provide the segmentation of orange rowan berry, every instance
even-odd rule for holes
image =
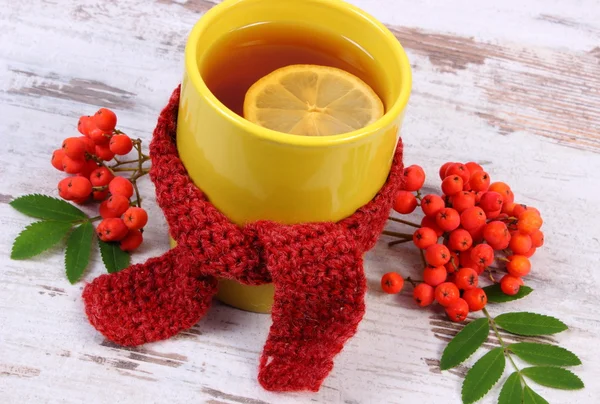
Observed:
[[[494,252],[493,248],[489,245],[485,244],[478,244],[471,250],[470,254],[470,258],[474,264],[480,267],[484,268],[492,264],[494,260]]]
[[[510,275],[506,275],[501,279],[500,284],[501,290],[507,295],[514,295],[518,293],[520,289],[521,283],[522,285],[520,278]]]
[[[477,244],[482,242],[483,240],[483,233],[485,226],[485,224],[473,229],[469,229],[467,230],[471,236],[473,240],[473,244]]]
[[[460,226],[460,215],[455,209],[451,208],[442,208],[436,215],[436,222],[441,229],[445,231],[452,231]]]
[[[407,191],[400,191],[396,196],[394,203],[393,209],[397,212],[401,214],[408,214],[413,212],[417,206],[417,201],[416,196],[411,193]]]
[[[467,182],[463,182],[463,191],[471,191],[472,188],[471,187],[469,183]]]
[[[65,178],[61,180],[58,184],[58,192],[60,197],[66,200],[70,200],[74,199],[70,192],[70,188],[68,185],[71,178],[69,177],[70,178]]]
[[[109,143],[109,147],[112,152],[117,155],[126,155],[132,150],[133,146],[132,140],[127,135],[123,134],[119,134],[112,137]]]
[[[514,209],[517,205],[513,202],[514,203],[504,204],[503,204],[501,212],[509,216],[512,216],[513,214]]]
[[[127,179],[122,177],[116,176],[110,181],[109,186],[109,190],[112,195],[121,195],[127,198],[127,199],[131,198],[134,192],[133,186],[131,182]]]
[[[490,176],[486,172],[482,171],[477,171],[472,174],[469,183],[472,190],[482,192],[486,192],[490,185]]]
[[[421,249],[425,249],[430,246],[437,243],[438,237],[435,230],[427,227],[422,227],[418,229],[413,233],[413,242],[417,248]]]
[[[509,186],[506,183],[502,182],[495,182],[490,184],[488,191],[491,191],[499,193],[502,197],[504,202],[507,202],[506,198],[510,197],[511,190]]]
[[[104,167],[99,167],[92,172],[90,176],[90,180],[93,186],[98,187],[107,186],[111,182],[114,177],[112,173],[108,168]]]
[[[476,206],[476,207],[466,209],[466,210],[461,213],[460,218],[461,223],[462,227],[468,230],[478,228],[486,224],[486,220],[487,218],[485,212],[481,208]]]
[[[126,236],[120,241],[120,248],[124,251],[132,251],[136,249],[140,246],[143,241],[143,236],[141,230],[132,230],[130,229]]]
[[[93,160],[86,160],[84,166],[80,172],[77,174],[84,177],[89,178],[91,174],[94,170],[98,168],[98,164]]]
[[[101,145],[96,145],[95,148],[95,155],[102,160],[107,161],[111,160],[114,158],[114,154],[110,149],[109,145],[105,144]]]
[[[440,237],[443,235],[444,231],[438,226],[436,222],[435,217],[425,216],[424,216],[421,221],[421,227],[425,227],[433,229],[436,233],[437,236]]]
[[[94,128],[89,132],[89,136],[96,145],[105,145],[109,143],[111,136],[111,135],[103,133],[105,132],[98,128]]]
[[[450,252],[446,246],[442,244],[435,244],[428,247],[425,251],[425,258],[428,263],[433,266],[443,266],[449,261],[450,257]]]
[[[67,183],[70,195],[72,196],[74,200],[78,200],[87,199],[90,195],[92,191],[92,186],[90,182],[87,178],[79,176],[71,177]]]
[[[107,208],[116,213],[118,217],[122,215],[129,209],[129,199],[121,195],[117,194],[113,194],[107,201]]]
[[[505,223],[500,221],[492,221],[486,225],[483,231],[483,235],[485,240],[490,246],[496,250],[501,250],[507,248],[509,244],[510,240],[510,234],[507,227]]]
[[[527,252],[531,249],[532,245],[532,241],[529,235],[518,232],[513,232],[509,243],[509,247],[514,254],[522,254]]]
[[[456,272],[455,279],[455,283],[458,288],[463,290],[467,290],[475,288],[478,286],[478,273],[474,269],[467,267],[461,268]]]
[[[534,207],[529,206],[522,204],[517,204],[514,209],[513,212],[513,216],[518,218],[522,213],[529,210],[530,211],[534,211],[540,214],[540,212]]]
[[[544,236],[543,232],[539,230],[534,230],[530,235],[530,237],[532,241],[532,246],[536,248],[541,247],[544,243]]]
[[[465,290],[462,297],[467,303],[469,308],[469,312],[473,312],[481,310],[486,306],[488,300],[485,291],[481,288],[475,288],[473,289]]]
[[[531,264],[528,258],[522,255],[513,255],[506,258],[510,261],[506,264],[506,268],[509,274],[516,277],[522,277],[528,275],[531,269]]]
[[[445,194],[450,196],[462,191],[464,183],[462,178],[457,175],[452,175],[447,177],[442,181],[441,188],[444,193]]]
[[[469,312],[469,307],[467,302],[463,298],[458,298],[457,300],[448,306],[445,310],[447,315],[451,321],[456,322],[461,322],[466,319]]]
[[[127,235],[129,230],[125,224],[121,219],[117,218],[108,218],[102,220],[97,227],[96,231],[98,236],[101,240],[106,242],[115,241],[120,241]]]
[[[104,200],[100,205],[99,208],[99,212],[100,216],[104,219],[111,218],[117,218],[121,216],[121,215],[109,208],[108,209],[107,203],[108,205],[108,200]]]
[[[440,196],[432,194],[428,194],[422,198],[421,204],[421,208],[423,212],[426,216],[435,216],[439,210],[445,207],[444,200]]]
[[[522,233],[526,234],[530,234],[537,230],[541,228],[543,221],[540,215],[536,212],[531,210],[527,210],[519,215],[517,225],[518,230]]]
[[[425,283],[434,287],[446,281],[447,276],[447,272],[445,266],[439,266],[435,267],[431,266],[427,266],[423,271],[423,279]]]
[[[486,213],[490,212],[501,211],[503,203],[503,198],[499,193],[492,191],[486,191],[482,196],[479,205]]]
[[[111,132],[116,128],[117,118],[114,112],[106,108],[100,108],[93,117],[93,121],[96,127],[106,132]]]
[[[92,198],[96,201],[103,201],[108,197],[109,193],[110,192],[106,189],[107,190],[97,191],[93,191],[92,194]]]
[[[468,231],[464,229],[459,228],[454,230],[450,233],[448,241],[448,245],[449,249],[456,251],[463,251],[467,250],[472,247],[473,241],[472,237]]]
[[[85,166],[85,160],[82,159],[80,160],[73,159],[68,156],[67,157],[66,153],[62,160],[63,166],[63,171],[70,174],[76,174],[80,172]]]
[[[63,163],[63,159],[65,155],[65,151],[61,148],[54,151],[52,155],[51,162],[52,166],[55,168],[60,171],[64,171]]]
[[[535,254],[536,250],[535,246],[534,248],[533,246],[530,250],[525,253],[521,254],[522,255],[528,258],[529,258]]]
[[[418,165],[412,165],[404,169],[405,185],[404,189],[407,191],[416,191],[422,188],[425,181],[426,176],[423,168]]]
[[[460,163],[455,163],[451,165],[450,165],[446,171],[445,175],[446,177],[450,176],[457,175],[461,177],[463,181],[463,183],[468,183],[470,179],[470,172],[469,170],[464,164]]]
[[[413,298],[417,304],[421,307],[425,307],[433,303],[434,299],[434,288],[426,283],[420,283],[414,288],[413,293]]]
[[[488,219],[495,219],[500,217],[501,215],[501,210],[498,210],[494,211],[485,211],[486,215]]]
[[[484,268],[484,266],[480,265],[475,261],[472,258],[472,249],[464,251],[458,254],[459,258],[459,267],[466,267],[474,269],[477,273],[479,275],[483,272]]]
[[[483,171],[483,167],[477,163],[475,162],[467,162],[465,165],[466,167],[469,171],[471,175],[471,179],[473,177],[474,173]]]
[[[449,306],[453,303],[459,298],[460,294],[458,287],[453,283],[449,282],[445,282],[438,285],[435,289],[435,300],[441,305],[445,307]]]
[[[515,197],[513,191],[509,189],[509,191],[507,195],[504,199],[504,204],[512,204],[514,203],[514,199]]]
[[[85,136],[89,136],[90,131],[95,128],[95,124],[93,122],[92,118],[89,116],[81,116],[78,122],[77,128],[80,133]]]
[[[123,214],[122,218],[129,229],[138,230],[144,227],[148,220],[148,216],[147,212],[143,209],[139,207],[131,207]]]
[[[71,158],[76,160],[83,159],[85,155],[86,148],[86,144],[80,138],[76,137],[69,137],[64,140],[62,144],[62,148],[67,156]]]
[[[383,275],[381,279],[381,284],[382,290],[386,293],[391,294],[395,294],[400,292],[404,284],[404,280],[401,275],[395,272],[390,272]]]
[[[475,206],[475,196],[473,193],[466,191],[462,191],[452,196],[451,200],[452,206],[457,212],[461,213],[467,209],[471,208]]]
[[[449,167],[454,164],[456,164],[453,162],[446,162],[440,167],[439,174],[441,180],[444,180],[446,177],[446,172]]]
[[[89,153],[90,154],[94,154],[95,150],[95,145],[94,141],[90,138],[85,136],[81,136],[77,138],[80,139],[85,145],[85,152]]]

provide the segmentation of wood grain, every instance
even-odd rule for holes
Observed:
[[[60,246],[29,261],[11,261],[7,255],[18,232],[31,221],[7,205],[12,198],[32,191],[56,195],[55,186],[62,176],[48,165],[50,155],[64,137],[74,135],[77,118],[105,105],[116,110],[122,130],[147,142],[160,110],[181,78],[183,46],[193,23],[215,3],[207,0],[62,0],[0,1],[0,227],[0,326],[0,398],[2,403],[158,402],[247,403],[422,403],[459,402],[461,380],[476,357],[449,372],[439,370],[439,359],[444,345],[459,329],[439,309],[417,310],[407,288],[398,296],[383,295],[378,286],[381,275],[392,270],[419,277],[420,257],[407,244],[387,248],[388,237],[383,237],[366,259],[368,279],[367,312],[358,332],[336,359],[335,367],[319,393],[274,394],[263,391],[256,381],[258,359],[271,322],[269,316],[241,312],[217,303],[198,325],[170,340],[136,348],[123,348],[106,341],[86,321],[80,296],[83,284],[71,285],[66,280]],[[536,290],[527,299],[489,308],[493,316],[507,310],[533,311],[558,316],[571,327],[567,332],[538,341],[559,343],[579,355],[584,364],[574,369],[587,385],[585,391],[567,392],[534,387],[553,403],[595,403],[598,397],[600,316],[596,306],[600,296],[600,217],[592,212],[600,203],[600,7],[596,0],[580,0],[577,7],[561,0],[420,2],[404,0],[351,0],[386,23],[406,49],[413,67],[414,89],[403,129],[407,163],[421,163],[427,170],[426,193],[438,188],[437,167],[445,161],[479,161],[494,179],[510,182],[519,202],[536,205],[545,217],[546,244],[533,259],[534,269],[526,282]],[[150,181],[142,181],[141,190],[150,214],[143,247],[133,257],[137,263],[168,250],[165,223],[157,209]],[[93,251],[87,281],[104,272],[98,252]],[[499,388],[495,388],[483,403],[495,403]],[[408,231],[399,223],[390,223],[389,230]],[[512,343],[523,339],[503,334]],[[486,348],[498,346],[491,337]]]

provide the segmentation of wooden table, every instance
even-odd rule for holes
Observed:
[[[49,165],[50,154],[65,137],[74,134],[77,117],[105,106],[117,111],[123,130],[148,141],[158,113],[181,78],[184,43],[191,27],[214,3],[206,0],[42,0],[20,1],[0,0],[0,247],[0,403],[160,402],[257,403],[458,403],[465,368],[440,373],[438,360],[447,339],[457,331],[438,311],[417,309],[411,300],[409,287],[399,296],[382,295],[378,283],[382,273],[397,270],[407,275],[419,273],[420,260],[413,248],[387,248],[385,237],[367,257],[368,281],[367,312],[358,332],[336,359],[335,368],[318,394],[277,394],[262,391],[256,380],[258,358],[270,324],[270,316],[247,313],[217,304],[196,327],[170,340],[133,349],[117,347],[106,340],[87,323],[81,299],[82,283],[70,286],[63,273],[63,257],[58,248],[28,261],[12,261],[7,257],[16,234],[31,221],[7,205],[13,197],[33,192],[55,195],[60,174]],[[503,307],[490,307],[492,315],[504,310],[530,310],[554,315],[564,320],[571,328],[554,339],[580,356],[584,364],[576,369],[588,387],[575,393],[538,388],[552,403],[599,403],[600,315],[600,215],[596,212],[600,203],[600,4],[595,0],[569,2],[556,0],[419,2],[404,0],[352,0],[387,24],[408,51],[414,73],[414,88],[403,131],[407,162],[426,166],[428,187],[438,186],[437,168],[444,161],[480,161],[495,179],[510,182],[520,202],[536,205],[545,217],[546,246],[534,257],[534,268],[527,282],[536,290],[529,298]],[[168,250],[165,224],[155,204],[150,180],[141,182],[151,217],[145,236],[146,242],[134,259],[137,263]],[[105,271],[96,252],[86,280],[92,279]],[[482,402],[496,403],[498,388]]]

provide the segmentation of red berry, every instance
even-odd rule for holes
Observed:
[[[510,204],[514,203],[514,199],[515,197],[513,191],[509,189],[508,195],[504,198],[504,204]]]
[[[518,218],[517,227],[520,232],[526,234],[530,234],[541,228],[543,221],[540,215],[536,212],[532,210],[527,210],[519,215]]]
[[[138,248],[143,241],[143,236],[140,230],[129,230],[126,236],[120,242],[120,248],[124,251],[132,251]]]
[[[469,162],[465,164],[466,167],[469,171],[471,175],[470,179],[471,178],[473,177],[474,173],[483,171],[483,167],[477,163],[473,162]]]
[[[107,201],[107,208],[109,209],[119,216],[123,215],[127,211],[129,207],[129,199],[121,195],[117,194],[113,194]]]
[[[112,137],[109,143],[110,150],[117,155],[125,155],[131,151],[133,147],[132,141],[127,135],[123,134],[119,134]]]
[[[465,183],[469,182],[470,178],[470,172],[469,170],[464,164],[460,163],[456,163],[449,166],[445,174],[446,177],[450,176],[457,175],[461,177],[464,183]]]
[[[532,247],[532,241],[529,235],[518,232],[511,233],[511,238],[509,243],[509,247],[514,254],[520,254],[527,253]]]
[[[52,166],[55,168],[60,171],[64,171],[63,163],[63,159],[65,155],[65,151],[61,148],[54,151],[52,155],[51,162]]]
[[[523,254],[522,255],[528,258],[529,258],[535,254],[536,250],[535,246],[534,248],[533,246],[529,251]]]
[[[502,196],[498,193],[493,191],[486,191],[482,196],[479,205],[485,212],[494,212],[498,211],[499,214],[502,208],[503,200]]]
[[[494,252],[493,248],[489,245],[485,244],[479,244],[472,248],[470,253],[470,257],[473,263],[478,266],[484,268],[491,265],[494,260]]]
[[[501,211],[502,213],[507,215],[508,216],[512,216],[513,214],[514,209],[516,205],[515,203],[511,203],[507,204],[503,204],[502,210]]]
[[[108,109],[104,108],[100,108],[93,117],[93,119],[95,126],[102,130],[106,132],[111,132],[115,129],[117,121],[117,117],[116,117],[115,113]]]
[[[109,192],[108,190],[104,190],[102,191],[94,191],[92,192],[92,196],[95,201],[103,201],[109,196]]]
[[[473,241],[472,237],[468,231],[460,228],[451,232],[449,236],[448,242],[448,246],[451,250],[458,251],[465,251],[472,247]]]
[[[478,227],[479,228],[469,229],[467,230],[470,234],[473,240],[474,245],[475,244],[480,243],[483,241],[483,233],[485,226],[485,224]]]
[[[95,150],[95,144],[91,138],[85,136],[81,136],[77,138],[80,139],[85,145],[85,151],[90,154],[94,154]]]
[[[81,116],[78,122],[77,128],[78,130],[82,135],[89,136],[91,130],[95,128],[95,126],[91,117],[89,116]]]
[[[71,137],[64,140],[62,144],[62,148],[67,156],[73,159],[77,160],[85,158],[86,144],[80,138],[76,137]]]
[[[473,193],[466,191],[462,191],[454,195],[453,195],[451,199],[453,208],[460,213],[461,213],[467,209],[471,208],[475,206],[475,196]]]
[[[384,274],[381,280],[381,284],[382,290],[386,293],[391,294],[395,294],[400,292],[404,284],[404,280],[400,274],[393,272],[388,273]]]
[[[434,291],[433,287],[425,283],[420,283],[414,288],[413,293],[413,298],[420,307],[424,307],[430,305],[434,300]]]
[[[473,289],[465,290],[462,297],[467,303],[469,308],[469,311],[473,312],[478,311],[482,309],[486,306],[487,302],[487,296],[485,292],[482,288],[475,288]]]
[[[108,208],[107,203],[108,205],[108,200],[104,200],[100,205],[99,207],[99,211],[100,215],[103,219],[112,218],[117,218],[121,216],[121,215],[111,209]]]
[[[475,261],[473,260],[471,255],[472,251],[472,249],[459,253],[459,263],[460,267],[466,267],[474,269],[479,275],[484,271],[485,267],[480,265]]]
[[[74,200],[78,200],[87,199],[90,195],[92,191],[92,186],[90,182],[87,178],[79,176],[71,177],[67,183],[70,195],[72,196]]]
[[[478,273],[474,269],[470,268],[461,268],[456,272],[455,279],[455,283],[458,288],[463,290],[467,290],[475,288],[478,286]]]
[[[396,212],[403,214],[407,214],[412,213],[415,209],[417,205],[417,200],[415,196],[411,193],[407,191],[400,191],[396,196],[393,208]]]
[[[70,176],[69,178],[65,178],[61,180],[58,184],[58,188],[59,196],[64,199],[66,200],[70,200],[74,199],[70,192],[70,188],[68,185],[70,181]]]
[[[94,128],[89,132],[89,136],[96,145],[105,145],[109,143],[111,136],[112,135],[106,134],[102,130],[98,128]]]
[[[439,195],[429,194],[422,198],[421,204],[421,208],[423,212],[426,216],[435,216],[437,212],[441,209],[445,207],[444,201]]]
[[[490,246],[496,250],[501,250],[507,248],[509,244],[510,240],[510,234],[507,227],[505,223],[500,221],[492,221],[486,225],[484,229],[483,234],[485,240]]]
[[[421,221],[421,226],[433,229],[438,237],[442,236],[444,232],[437,224],[435,218],[436,217],[424,216]]]
[[[96,145],[95,150],[95,155],[99,157],[101,160],[108,161],[113,159],[114,158],[114,154],[110,149],[109,145],[103,144],[105,145]]]
[[[501,214],[501,210],[498,210],[494,211],[485,211],[486,215],[488,219],[494,219],[499,218]]]
[[[80,160],[73,159],[66,155],[65,155],[62,160],[63,164],[63,169],[66,173],[71,174],[76,174],[80,172],[84,169],[85,165],[85,160],[82,159]]]
[[[447,315],[451,321],[456,322],[461,322],[465,320],[469,312],[469,307],[467,302],[463,298],[458,298],[457,300],[448,306],[445,310]]]
[[[455,209],[451,208],[442,208],[436,215],[436,222],[441,229],[445,231],[451,231],[459,227],[460,223],[460,215]]]
[[[452,175],[447,177],[442,181],[441,188],[444,194],[451,196],[463,190],[463,184],[464,184],[463,180],[460,176],[456,175]]]
[[[500,284],[501,290],[507,295],[514,295],[518,293],[520,289],[521,283],[522,282],[520,278],[510,275],[506,275],[501,279]]]
[[[453,162],[446,162],[440,167],[439,174],[441,180],[444,180],[446,177],[446,172],[449,167],[454,164],[456,164]]]
[[[522,255],[514,255],[506,258],[510,261],[506,264],[506,268],[509,274],[515,277],[522,277],[528,275],[531,269],[531,264],[528,258]]]
[[[109,184],[109,190],[112,195],[121,195],[127,198],[127,199],[131,198],[134,192],[133,186],[129,180],[125,178],[116,176],[112,179]]]
[[[434,287],[446,281],[447,276],[447,272],[444,266],[439,266],[435,267],[429,266],[424,269],[423,274],[423,278],[424,282]]]
[[[478,228],[486,224],[487,217],[484,211],[479,207],[475,207],[464,210],[461,214],[460,218],[462,227],[468,230]]]
[[[435,289],[435,299],[441,306],[448,307],[459,299],[460,294],[459,290],[455,284],[450,282],[445,282],[438,285]]]
[[[405,183],[405,190],[410,192],[411,191],[416,191],[422,188],[425,181],[425,173],[421,166],[416,165],[412,165],[404,169]]]
[[[129,230],[125,224],[121,219],[117,218],[108,218],[102,220],[97,227],[96,231],[98,236],[101,240],[106,242],[115,241],[120,241],[127,235]]]
[[[98,164],[93,160],[86,160],[84,166],[82,169],[78,174],[81,176],[88,178],[94,170],[98,168]]]
[[[490,176],[486,172],[482,171],[477,171],[471,175],[469,183],[472,190],[482,192],[486,192],[490,185]]]
[[[416,247],[421,249],[425,249],[430,246],[437,243],[438,237],[435,230],[425,227],[423,227],[416,230],[413,234],[413,241]]]
[[[502,197],[504,202],[510,203],[513,202],[507,199],[510,197],[511,191],[510,187],[506,184],[507,183],[502,182],[495,182],[489,185],[488,191],[491,191],[499,193]]]
[[[441,244],[435,244],[428,247],[425,252],[425,256],[426,260],[430,265],[435,266],[442,266],[446,264],[449,260],[451,256],[450,252],[446,246]]]
[[[529,210],[530,211],[534,211],[538,213],[539,216],[539,212],[536,208],[522,204],[516,204],[513,210],[513,216],[518,218],[522,213]]]
[[[544,243],[544,236],[543,232],[539,230],[534,230],[530,235],[531,240],[532,242],[532,246],[537,248],[542,246]]]
[[[104,167],[99,167],[92,172],[90,176],[90,180],[93,186],[98,187],[107,186],[115,176],[112,173],[108,168]]]
[[[144,227],[148,221],[148,217],[147,213],[144,209],[137,207],[131,207],[123,214],[122,218],[129,229],[138,230]]]

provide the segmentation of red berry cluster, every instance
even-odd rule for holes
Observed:
[[[413,296],[418,306],[425,307],[436,301],[444,307],[449,318],[454,321],[463,321],[469,312],[481,310],[487,302],[485,291],[479,287],[479,277],[487,270],[490,281],[500,284],[501,290],[508,295],[516,295],[523,284],[522,278],[530,272],[531,266],[529,259],[544,242],[544,235],[540,229],[543,222],[539,211],[535,208],[514,202],[514,195],[510,187],[502,182],[491,183],[490,177],[478,163],[470,162],[465,164],[448,162],[439,169],[442,195],[430,194],[422,196],[420,191],[425,181],[425,172],[420,166],[414,165],[405,169],[406,187],[397,195],[393,209],[402,214],[412,213],[419,205],[424,215],[418,228],[412,235],[412,243],[421,250],[425,266],[422,281],[414,281],[407,278],[414,286]],[[382,289],[389,293],[397,293],[402,289],[404,281],[398,273],[387,273],[382,279]],[[384,232],[405,239],[399,242],[409,241],[411,236],[400,233]],[[499,282],[493,277],[497,272],[503,275]],[[404,223],[409,222],[391,218]]]
[[[102,219],[96,228],[99,239],[109,242],[119,242],[122,250],[131,251],[137,248],[143,241],[142,230],[148,219],[146,211],[140,207],[141,201],[135,185],[137,179],[148,172],[141,164],[150,158],[141,152],[141,143],[139,139],[134,141],[128,136],[116,128],[117,118],[114,112],[102,107],[92,116],[82,116],[79,120],[77,127],[82,136],[65,138],[61,148],[54,151],[51,160],[52,165],[59,170],[72,175],[61,180],[58,185],[58,193],[63,199],[82,204],[92,201],[100,202],[99,209],[100,216],[96,219]],[[126,156],[135,147],[138,152],[138,159],[120,162],[115,156]],[[130,173],[130,178],[118,176],[119,172]],[[135,163],[137,167],[129,168],[124,165]],[[135,192],[137,201],[130,202]]]

